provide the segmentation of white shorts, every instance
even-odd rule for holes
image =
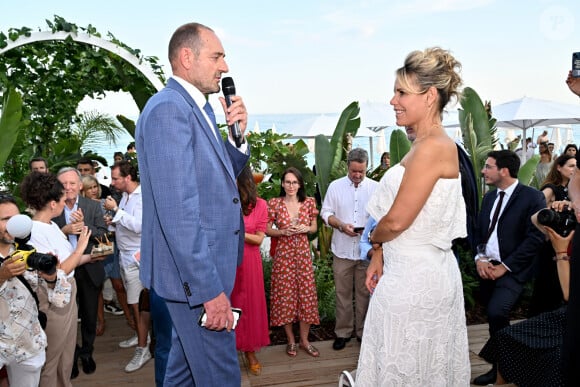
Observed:
[[[121,275],[123,282],[127,295],[127,300],[128,304],[138,304],[141,291],[144,288],[139,278],[139,268],[136,264],[128,267],[121,267]]]

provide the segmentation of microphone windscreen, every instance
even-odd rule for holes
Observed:
[[[32,227],[32,220],[26,215],[20,214],[14,216],[7,221],[6,225],[6,229],[9,234],[15,238],[22,239],[26,238],[30,235]]]
[[[233,79],[230,77],[226,77],[222,78],[222,88],[224,95],[235,95],[236,91]]]

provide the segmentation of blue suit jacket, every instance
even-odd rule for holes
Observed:
[[[170,78],[166,87],[150,99],[139,118],[136,131],[136,142],[143,199],[143,219],[140,278],[146,288],[153,287],[158,295],[170,301],[185,302],[194,307],[214,298],[222,291],[229,297],[233,287],[237,264],[242,260],[244,233],[239,195],[236,184],[236,177],[245,165],[249,157],[238,150],[227,141],[217,141],[213,131],[192,98],[178,82]]]
[[[498,219],[497,230],[501,259],[510,268],[511,272],[506,274],[521,284],[532,277],[539,248],[544,240],[544,235],[531,223],[531,216],[538,211],[546,207],[544,195],[537,189],[518,183],[506,206]],[[483,199],[476,234],[476,244],[485,243],[490,222],[490,213],[497,195],[497,190],[492,190],[485,195]]]

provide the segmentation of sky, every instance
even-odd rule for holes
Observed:
[[[341,112],[352,101],[384,102],[387,109],[392,93],[395,72],[409,52],[435,46],[449,49],[461,63],[464,85],[474,88],[483,100],[498,104],[526,96],[575,104],[579,101],[569,92],[564,82],[571,65],[572,52],[580,51],[580,8],[576,0],[533,0],[527,1],[479,0],[359,0],[227,1],[223,0],[197,1],[102,0],[93,2],[61,0],[21,0],[0,4],[0,31],[26,26],[35,30],[48,30],[45,20],[57,15],[79,26],[93,25],[105,36],[108,31],[122,42],[148,56],[158,56],[167,76],[172,74],[167,58],[167,45],[174,29],[193,20],[213,28],[223,43],[230,72],[250,114],[329,113]],[[129,97],[112,95],[102,103],[82,102],[85,108],[96,106],[106,113],[136,116],[138,110]]]

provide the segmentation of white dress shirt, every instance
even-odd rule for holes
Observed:
[[[357,186],[346,176],[333,181],[330,185],[328,189],[322,205],[321,216],[328,225],[328,218],[333,215],[346,224],[351,224],[355,227],[364,227],[369,217],[366,206],[371,196],[378,185],[376,181],[365,177]],[[360,235],[352,237],[335,229],[333,233],[331,245],[332,252],[338,257],[347,259],[360,260]]]
[[[188,93],[192,98],[201,111],[204,117],[211,128],[213,128],[213,124],[207,114],[203,108],[208,101],[204,95],[194,86],[188,82],[181,78],[175,75],[172,75],[172,78],[180,84]],[[240,152],[245,154],[247,151],[247,142],[245,141],[237,148]],[[228,129],[228,140],[235,148],[235,143]],[[214,136],[217,139],[217,133],[213,130]],[[218,140],[223,141],[220,137]]]
[[[505,194],[499,214],[497,223],[491,234],[487,243],[486,250],[486,254],[489,259],[496,260],[502,262],[500,251],[498,238],[497,231],[499,225],[499,221],[505,208],[517,185],[518,181],[516,180],[515,182],[504,190]],[[491,226],[491,221],[499,200],[499,194],[500,190],[498,188],[496,199],[490,213],[490,224]],[[504,265],[509,271],[509,268],[504,264]]]
[[[130,194],[126,192],[123,193],[117,212],[112,221],[115,225],[116,231],[116,235],[115,239],[119,250],[120,263],[121,267],[127,268],[139,264],[142,224],[142,201],[141,188],[140,185]]]

